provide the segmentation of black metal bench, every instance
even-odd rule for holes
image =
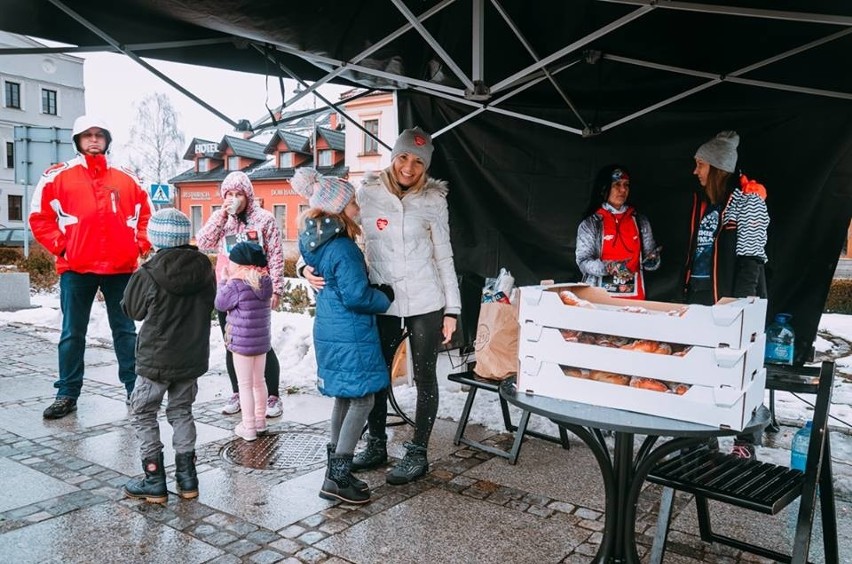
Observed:
[[[695,496],[700,534],[704,542],[716,542],[781,562],[806,563],[808,556],[816,497],[820,498],[824,541],[825,561],[830,564],[839,562],[835,508],[831,469],[830,442],[828,438],[828,419],[834,376],[834,363],[824,362],[819,372],[816,403],[805,471],[794,470],[784,466],[759,462],[753,459],[742,459],[704,446],[686,451],[660,462],[647,477],[648,481],[664,486],[656,533],[649,562],[660,563],[663,558],[673,502],[673,490],[682,490]],[[792,555],[785,554],[712,532],[708,500],[718,501],[774,516],[797,498],[801,498]]]
[[[500,381],[489,380],[478,377],[473,371],[469,370],[465,372],[447,375],[449,380],[468,387],[469,389],[454,439],[454,445],[462,444],[508,459],[510,464],[515,464],[519,455],[522,442],[525,435],[531,436],[559,444],[566,449],[570,448],[566,430],[559,425],[559,438],[527,429],[531,412],[524,411],[517,426],[512,422],[507,401],[499,396]],[[508,452],[465,437],[464,436],[473,403],[479,390],[496,393],[499,398],[504,424],[507,431],[515,435],[513,445]]]

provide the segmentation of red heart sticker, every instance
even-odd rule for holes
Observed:
[[[386,228],[388,224],[388,220],[384,218],[381,218],[377,219],[376,224],[377,228],[381,231],[385,229]]]

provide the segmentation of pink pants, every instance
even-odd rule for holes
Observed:
[[[234,352],[233,357],[235,371],[237,376],[243,428],[248,431],[264,431],[266,427],[266,411],[268,394],[264,375],[266,353],[255,356],[245,356]]]

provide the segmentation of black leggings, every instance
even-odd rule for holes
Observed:
[[[403,318],[385,315],[377,315],[377,321],[384,357],[389,369],[401,335],[403,322],[408,331],[417,395],[413,444],[427,448],[429,439],[437,413],[439,397],[436,370],[438,348],[443,339],[443,309],[434,312]],[[387,401],[388,393],[386,389],[375,393],[375,402],[368,419],[368,428],[371,436],[386,439]]]
[[[279,396],[280,372],[280,365],[273,347],[266,354],[265,369],[264,373],[267,390],[269,396]],[[226,365],[233,393],[238,393],[238,384],[233,361],[233,353],[226,349]],[[227,312],[217,311],[220,326],[223,336],[225,335]]]

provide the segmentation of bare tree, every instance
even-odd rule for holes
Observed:
[[[129,167],[137,173],[145,184],[164,184],[175,175],[181,162],[184,145],[184,136],[178,125],[178,114],[167,95],[162,93],[153,93],[145,96],[142,101],[135,105],[136,115],[130,132],[131,140],[127,147]]]

